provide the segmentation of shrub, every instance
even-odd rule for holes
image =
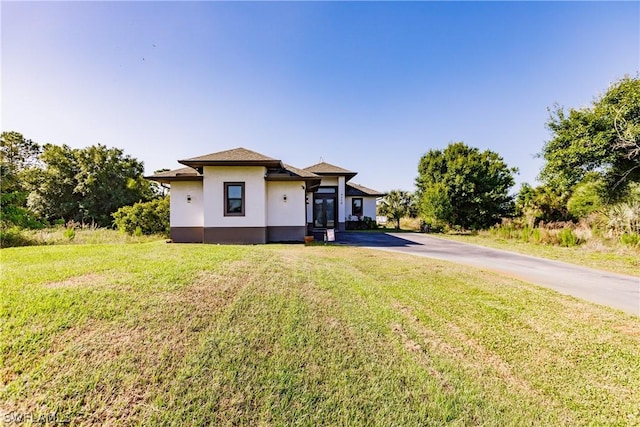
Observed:
[[[524,242],[529,242],[532,234],[532,228],[528,225],[526,225],[521,229],[520,234],[520,239]]]
[[[19,205],[22,201],[20,199],[20,193],[15,192],[13,193],[0,194],[0,222],[7,228],[14,226],[21,228],[41,229],[45,226],[44,222],[32,211]]]
[[[628,233],[626,232],[621,235],[621,243],[626,245],[633,246],[640,246],[640,234],[636,233]]]
[[[64,236],[70,241],[74,239],[76,235],[75,229],[73,228],[67,228],[64,233]]]
[[[420,226],[420,231],[426,233],[440,233],[444,232],[445,228],[445,225],[438,221],[433,220],[435,221],[421,221]]]
[[[165,197],[146,202],[142,202],[129,206],[122,207],[112,215],[114,218],[114,223],[119,230],[136,236],[154,234],[169,234],[169,216],[170,210],[169,197]]]
[[[2,248],[22,246],[29,246],[37,244],[34,240],[17,227],[8,228],[0,229],[0,247]]]
[[[571,247],[576,246],[581,242],[571,228],[564,228],[559,232],[558,237],[560,246],[567,247]]]
[[[490,228],[490,233],[492,236],[507,240],[517,238],[519,238],[521,235],[512,222],[509,221],[504,223]]]
[[[532,242],[538,244],[542,243],[543,239],[541,230],[538,228],[534,228],[531,233],[530,240],[534,241]]]
[[[603,191],[604,185],[603,181],[587,181],[577,185],[574,189],[572,195],[567,202],[567,211],[574,217],[580,219],[586,218],[590,214],[602,207],[604,203],[600,195]]]
[[[621,235],[625,233],[631,234],[640,233],[640,202],[636,202],[634,203],[621,203],[611,206],[605,214],[606,220],[606,225],[607,229],[611,235]]]
[[[377,229],[378,227],[376,220],[366,216],[364,217],[358,217],[357,220],[347,220],[345,225],[347,230],[370,230]]]

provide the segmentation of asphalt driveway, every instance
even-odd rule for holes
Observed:
[[[531,283],[551,288],[559,292],[593,302],[622,310],[628,313],[640,316],[640,278],[606,272],[556,261],[495,249],[451,241],[417,233],[383,233],[361,232],[343,232],[338,235],[338,242],[342,244],[400,252],[461,263],[493,271]]]

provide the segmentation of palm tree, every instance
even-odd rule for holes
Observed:
[[[378,208],[378,213],[383,216],[386,216],[389,221],[396,221],[396,230],[400,230],[400,219],[408,215],[409,214],[412,201],[411,193],[400,190],[391,190],[383,199]]]

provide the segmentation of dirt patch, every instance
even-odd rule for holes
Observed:
[[[103,283],[107,278],[107,276],[93,273],[83,275],[70,277],[62,281],[51,282],[44,285],[45,288],[52,289],[68,288],[79,287],[94,286]]]
[[[423,348],[419,344],[414,341],[405,333],[400,324],[395,324],[391,326],[393,332],[401,337],[404,347],[408,350],[414,352],[419,352]]]

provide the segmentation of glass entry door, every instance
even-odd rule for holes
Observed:
[[[336,226],[337,207],[336,198],[336,187],[320,187],[314,195],[314,208],[313,212],[314,222],[314,227],[319,228],[335,228]]]

